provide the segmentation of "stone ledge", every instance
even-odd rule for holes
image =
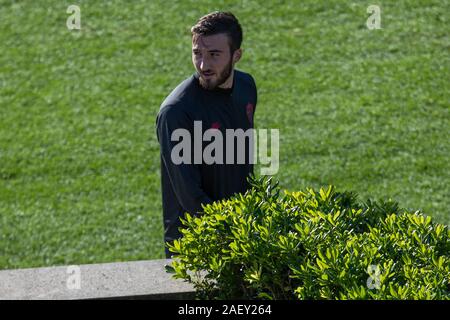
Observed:
[[[74,275],[73,271],[66,266],[28,269],[4,270],[0,272],[0,299],[7,300],[13,299],[24,300],[47,300],[95,299],[194,299],[194,289],[191,285],[181,280],[172,279],[172,274],[165,272],[165,265],[172,261],[164,259],[161,260],[139,261],[99,264],[79,265],[79,289],[73,287],[74,282],[70,282]]]

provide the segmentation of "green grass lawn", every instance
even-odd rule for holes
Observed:
[[[163,258],[163,241],[159,148],[155,133],[155,118],[161,101],[179,82],[194,72],[190,59],[190,28],[200,16],[214,10],[230,10],[239,18],[244,30],[244,55],[237,68],[252,73],[257,82],[259,97],[255,121],[257,128],[280,128],[280,169],[277,177],[282,187],[291,190],[335,184],[339,190],[355,190],[363,198],[392,198],[411,210],[420,209],[440,222],[450,224],[449,82],[450,78],[449,1],[381,1],[381,30],[366,29],[368,1],[281,1],[277,3],[256,1],[12,1],[0,0],[0,269]],[[67,6],[77,3],[81,9],[81,31],[69,31],[66,26]]]

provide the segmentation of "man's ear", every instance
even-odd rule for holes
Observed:
[[[236,50],[235,50],[233,54],[233,63],[237,63],[241,58],[242,54],[242,49],[240,48]]]

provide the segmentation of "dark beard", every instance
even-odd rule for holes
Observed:
[[[211,81],[205,81],[201,76],[200,74],[199,78],[199,82],[202,87],[207,90],[213,90],[215,89],[227,81],[227,80],[230,76],[233,68],[232,63],[232,58],[231,58],[224,71],[219,75],[218,80],[214,83],[209,82]]]

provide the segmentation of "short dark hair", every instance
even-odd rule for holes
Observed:
[[[223,12],[217,11],[208,14],[200,18],[195,25],[191,28],[191,32],[192,36],[201,35],[205,36],[214,35],[218,34],[223,33],[227,34],[230,40],[230,48],[232,53],[236,50],[240,48],[243,38],[242,28],[237,19],[232,13],[228,12]]]

